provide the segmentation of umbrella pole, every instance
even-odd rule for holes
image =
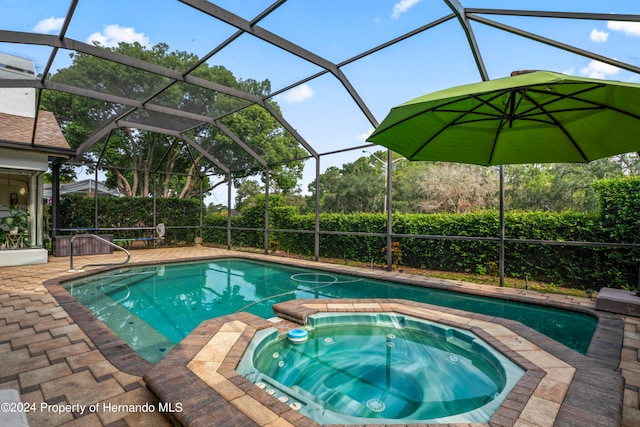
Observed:
[[[499,165],[500,187],[500,227],[499,250],[499,286],[504,287],[505,254],[505,209],[504,186],[504,165]]]
[[[386,170],[386,190],[384,208],[387,218],[387,234],[386,238],[387,244],[387,271],[392,271],[393,267],[393,254],[392,249],[393,241],[391,236],[393,231],[392,226],[392,151],[387,149]]]

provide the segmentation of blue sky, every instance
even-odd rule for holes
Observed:
[[[260,26],[334,63],[339,63],[451,12],[443,0],[290,0],[261,22]],[[341,69],[380,123],[392,106],[429,92],[481,80],[464,36],[456,19],[346,66]],[[232,28],[175,0],[80,0],[66,36],[84,42],[98,41],[107,47],[123,41],[152,45],[163,42],[172,50],[184,50],[202,56],[236,31]],[[336,78],[328,74],[276,97],[285,117],[318,152],[323,153],[361,145],[373,128]],[[639,75],[473,22],[473,28],[490,78],[506,77],[513,70],[542,69],[607,79],[640,82]],[[501,17],[493,15],[490,19],[640,67],[640,22],[632,22]],[[213,58],[208,63],[224,65],[238,78],[269,79],[276,91],[320,70],[317,66],[245,34]],[[58,34],[69,7],[67,0],[0,0],[0,30],[7,30]],[[640,2],[627,0],[554,0],[521,0],[517,2],[490,0],[459,0],[463,6],[478,8],[514,8],[532,10],[640,14]],[[51,48],[14,44],[0,43],[0,52],[33,59],[39,72],[50,57]],[[215,3],[249,21],[271,4],[273,0],[223,0]],[[363,154],[360,149],[349,153],[323,157],[320,169],[352,161]],[[57,54],[53,69],[69,66],[68,51]],[[304,190],[314,175],[315,164],[311,161],[305,169]],[[225,203],[224,195],[209,201]]]

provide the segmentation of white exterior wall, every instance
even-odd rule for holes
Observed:
[[[0,170],[30,171],[34,173],[29,180],[29,198],[28,209],[31,217],[29,233],[35,244],[40,246],[44,243],[41,231],[42,223],[42,175],[48,168],[48,158],[47,154],[28,151],[0,148]],[[35,118],[36,109],[35,98],[36,93],[34,88],[8,88],[0,90],[0,112],[13,115]],[[34,247],[28,249],[0,250],[0,266],[25,265],[45,263],[49,260],[47,249]],[[35,79],[35,69],[32,61],[0,53],[0,79]]]
[[[35,118],[35,88],[5,88],[0,91],[0,112],[3,113]],[[35,79],[35,69],[33,63],[29,60],[0,53],[0,79]]]
[[[26,150],[19,150],[4,148],[0,148],[0,169],[14,169],[35,171],[46,172],[48,168],[48,158],[47,154],[35,152],[31,152]]]

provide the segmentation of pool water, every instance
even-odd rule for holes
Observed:
[[[218,259],[209,261],[125,268],[65,283],[65,288],[141,356],[151,362],[157,362],[174,346],[205,320],[241,311],[246,311],[264,318],[273,317],[272,304],[298,298],[400,298],[516,320],[525,324],[579,352],[586,353],[598,321],[591,316],[562,310],[445,291],[313,270],[271,263],[239,259]]]
[[[309,339],[303,343],[291,343],[285,334],[278,336],[276,328],[260,331],[249,346],[236,370],[270,394],[321,424],[424,423],[452,423],[487,422],[522,375],[524,371],[470,332],[403,315],[381,313],[377,314],[327,314],[310,316],[308,326]]]

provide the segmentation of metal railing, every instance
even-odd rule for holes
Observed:
[[[109,266],[124,265],[128,263],[130,259],[130,255],[129,251],[95,234],[79,234],[71,237],[70,242],[70,272],[77,271],[82,271],[85,267],[94,266]],[[116,249],[124,251],[127,255],[127,259],[123,262],[119,263],[107,263],[87,264],[83,266],[78,270],[75,270],[73,266],[74,246],[74,240],[79,237],[86,238],[92,237],[97,239],[107,244]]]

